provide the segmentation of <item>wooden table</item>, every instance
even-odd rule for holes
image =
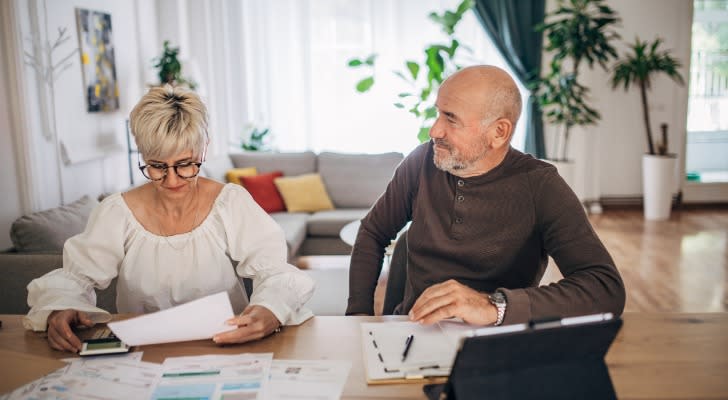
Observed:
[[[624,325],[606,358],[619,399],[693,399],[728,398],[728,313],[699,314],[657,313],[629,313],[624,315]],[[345,359],[353,361],[342,399],[424,399],[420,384],[384,385],[366,385],[358,325],[362,322],[402,320],[402,317],[316,317],[297,327],[285,327],[282,332],[254,343],[219,348],[209,340],[139,347],[145,361],[162,362],[166,356],[213,354],[229,354],[249,352],[273,352],[276,359]],[[61,366],[60,358],[69,357],[68,353],[50,350],[42,333],[24,331],[18,315],[0,315],[0,394],[35,379]]]

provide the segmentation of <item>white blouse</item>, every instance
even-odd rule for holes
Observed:
[[[26,329],[45,330],[47,317],[53,310],[72,309],[87,312],[93,322],[107,322],[112,318],[108,312],[97,307],[94,288],[105,289],[117,277],[117,312],[122,313],[148,313],[172,307],[208,295],[224,291],[228,292],[235,314],[240,313],[249,303],[266,307],[284,324],[293,325],[301,323],[314,315],[302,305],[313,295],[314,282],[306,273],[287,263],[287,249],[282,229],[254,201],[247,191],[235,184],[226,184],[218,195],[210,212],[203,222],[191,232],[165,237],[148,232],[135,218],[120,193],[109,196],[94,209],[84,232],[67,240],[63,251],[63,268],[54,270],[28,284],[28,303],[32,307],[23,322]],[[236,272],[238,276],[252,279],[254,290],[249,302]]]

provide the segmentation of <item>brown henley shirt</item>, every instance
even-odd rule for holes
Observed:
[[[579,200],[552,165],[511,148],[500,165],[485,174],[469,178],[461,178],[440,170],[434,165],[432,143],[428,142],[418,147],[402,161],[385,191],[362,222],[352,254],[349,281],[350,290],[347,314],[373,314],[373,295],[381,268],[384,249],[407,222],[412,221],[408,231],[407,277],[403,302],[397,307],[397,313],[406,314],[423,291],[431,285],[453,279],[482,292],[502,291],[508,300],[504,324],[527,322],[531,319],[582,315],[601,312],[623,313],[625,294],[623,283],[611,257],[593,230]],[[564,278],[557,283],[538,287],[547,265],[548,255],[554,259]]]

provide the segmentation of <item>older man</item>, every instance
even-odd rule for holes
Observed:
[[[403,301],[395,308],[395,313],[406,314],[414,321],[433,323],[449,317],[459,317],[467,322],[481,325],[524,322],[535,318],[582,315],[599,312],[622,313],[625,300],[624,286],[612,259],[592,228],[578,199],[552,166],[512,148],[510,142],[521,108],[520,94],[514,81],[505,71],[493,66],[472,66],[456,72],[441,85],[436,102],[439,115],[430,132],[431,141],[416,148],[399,166],[385,192],[362,222],[351,258],[350,291],[347,314],[373,314],[373,297],[385,246],[408,221],[412,221],[408,232],[407,277]],[[565,277],[557,283],[539,287],[550,255]]]

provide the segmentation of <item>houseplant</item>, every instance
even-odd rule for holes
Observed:
[[[178,58],[179,47],[171,47],[169,41],[165,40],[163,43],[163,51],[161,55],[153,60],[155,62],[154,66],[157,70],[158,78],[159,76],[160,85],[168,84],[173,85],[185,85],[195,91],[197,84],[189,78],[183,77],[182,72],[182,64]]]
[[[596,124],[600,118],[600,113],[589,104],[589,88],[579,83],[580,68],[584,61],[591,68],[596,61],[605,71],[609,60],[617,57],[617,53],[611,43],[620,36],[612,29],[619,21],[617,14],[601,0],[559,0],[555,10],[547,14],[544,23],[536,25],[535,29],[543,32],[546,40],[544,50],[552,54],[548,72],[533,83],[530,87],[535,90],[538,101],[548,122],[560,127],[553,142],[553,152],[547,157],[554,161],[570,161],[568,154],[568,142],[572,127]]]
[[[429,14],[429,18],[440,27],[447,37],[447,42],[428,45],[424,50],[425,59],[420,63],[410,60],[405,61],[405,70],[393,72],[411,86],[412,90],[398,94],[399,100],[394,105],[398,108],[405,109],[416,117],[420,122],[420,128],[417,136],[420,142],[426,142],[429,138],[429,131],[437,114],[434,102],[439,86],[447,76],[461,68],[454,60],[459,50],[464,48],[455,37],[455,29],[465,13],[473,7],[473,0],[463,0],[454,11],[446,10],[441,15],[434,12]],[[361,93],[369,91],[375,83],[374,69],[377,55],[373,54],[365,58],[354,58],[347,63],[349,67],[367,70],[367,75],[357,83],[356,90]]]
[[[261,129],[251,125],[246,128],[246,138],[241,139],[241,148],[246,151],[268,151],[269,149],[267,134],[268,136],[269,132],[269,128]]]
[[[612,87],[616,88],[621,85],[626,92],[633,84],[639,87],[642,107],[643,120],[648,148],[648,153],[643,156],[643,176],[644,214],[646,219],[662,220],[669,218],[671,205],[672,192],[675,185],[676,155],[668,153],[668,145],[667,126],[663,125],[662,141],[655,147],[650,121],[647,93],[655,76],[663,74],[680,85],[684,85],[684,79],[678,70],[681,66],[680,62],[667,51],[662,51],[658,49],[662,41],[659,37],[652,42],[636,39],[629,47],[630,52],[614,66],[612,76]]]

